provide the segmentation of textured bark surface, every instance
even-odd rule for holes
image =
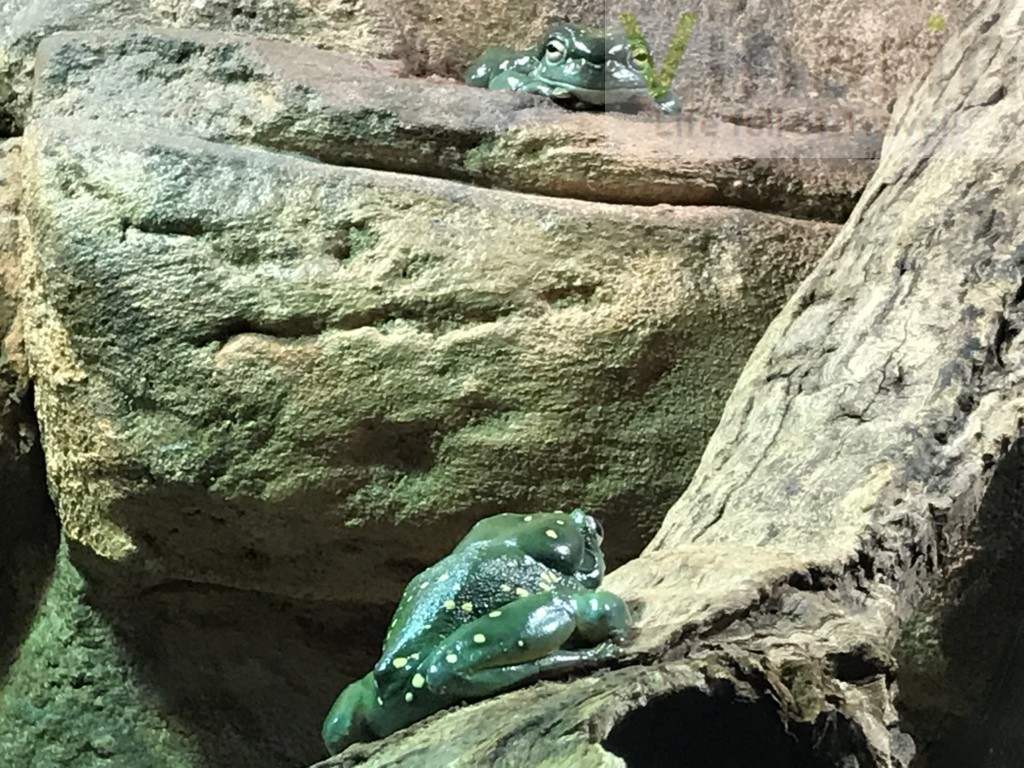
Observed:
[[[1021,42],[1024,2],[989,2],[946,50],[926,80],[897,106],[879,168],[853,215],[825,257],[768,330],[742,374],[694,479],[645,553],[610,576],[608,586],[638,604],[642,615],[624,667],[568,683],[549,682],[437,717],[377,745],[355,747],[326,765],[654,765],[656,754],[686,754],[695,764],[905,766],[916,750],[909,733],[916,730],[923,763],[944,764],[928,743],[949,736],[913,715],[948,716],[934,700],[922,708],[915,689],[929,673],[940,687],[958,673],[973,681],[976,699],[992,692],[993,665],[1022,606],[1018,588],[999,586],[998,566],[1020,551],[1016,443],[1024,409],[1024,350],[1016,339],[1022,325],[1024,246],[1024,151]],[[900,703],[897,655],[919,676]],[[979,607],[994,596],[1012,601],[988,625]],[[962,722],[990,722],[991,714],[960,701]],[[962,635],[974,629],[976,658],[964,654]],[[972,628],[952,625],[975,611]]]

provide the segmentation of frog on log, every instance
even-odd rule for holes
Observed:
[[[461,701],[488,697],[547,673],[558,673],[617,656],[631,619],[622,598],[598,589],[605,573],[601,526],[595,518],[578,509],[525,515],[503,514],[479,520],[449,555],[412,579],[405,589],[383,644],[382,655],[373,670],[341,691],[321,729],[325,744],[332,755],[355,743],[376,740]]]

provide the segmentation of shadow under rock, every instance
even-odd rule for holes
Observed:
[[[390,618],[390,608],[293,601],[260,593],[186,582],[172,582],[123,600],[90,598],[90,602],[114,628],[142,682],[156,692],[168,721],[198,747],[210,768],[233,765],[261,768],[309,765],[327,757],[319,732],[324,716],[343,686],[366,673],[379,655],[380,642]]]
[[[29,451],[22,456],[12,457],[0,454],[0,628],[0,684],[7,678],[10,666],[27,636],[53,570],[59,543],[60,525],[53,503],[48,494],[43,453],[37,438]],[[24,410],[31,415],[32,410],[30,401]]]
[[[1024,548],[1024,440],[1019,440],[1000,463],[982,501],[963,565],[949,564],[953,574],[935,604],[922,610],[909,621],[896,655],[900,662],[901,710],[920,749],[915,765],[924,768],[950,768],[970,765],[979,768],[1019,768],[1024,750],[1024,580],[1021,569]],[[954,528],[952,519],[946,527]]]

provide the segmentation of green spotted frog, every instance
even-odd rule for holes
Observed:
[[[625,603],[613,593],[598,590],[606,568],[601,550],[602,532],[596,519],[579,509],[529,515],[503,514],[480,520],[448,556],[412,579],[403,593],[374,669],[342,691],[327,716],[321,734],[332,755],[354,743],[376,740],[463,700],[487,697],[545,673],[568,671],[586,663],[614,657],[631,621]]]
[[[509,89],[548,96],[570,107],[619,104],[638,98],[650,98],[641,70],[634,58],[625,35],[566,24],[554,27],[543,37],[536,47],[522,51],[501,47],[490,48],[477,59],[466,73],[465,83],[494,90]],[[681,114],[681,102],[671,90],[655,102],[661,113],[675,115]]]

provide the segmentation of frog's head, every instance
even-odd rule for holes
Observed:
[[[635,97],[649,95],[641,70],[633,58],[628,41],[623,34],[613,34],[572,25],[561,25],[551,29],[538,45],[536,52],[538,63],[532,77],[553,89],[553,98],[574,98],[589,104],[621,103]]]
[[[570,514],[573,523],[581,535],[583,542],[583,552],[574,577],[588,588],[596,588],[602,582],[605,572],[605,563],[601,547],[603,540],[603,528],[597,519],[580,509],[574,509]]]
[[[372,672],[346,687],[336,700],[323,724],[322,737],[327,748],[331,754],[337,754],[353,743],[372,741],[380,736],[370,726],[377,704]]]

